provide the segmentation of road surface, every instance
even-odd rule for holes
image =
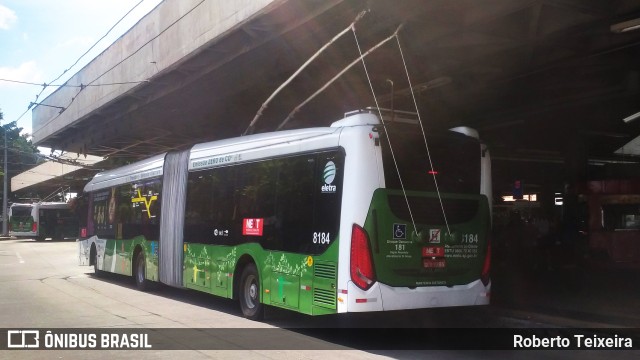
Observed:
[[[1,337],[6,337],[8,329],[33,329],[82,332],[125,332],[129,329],[147,329],[154,335],[153,329],[182,329],[175,333],[162,333],[168,340],[154,347],[144,350],[1,350],[0,357],[4,359],[104,359],[121,358],[150,359],[173,359],[180,357],[187,359],[319,359],[338,357],[342,359],[420,358],[453,359],[478,359],[490,356],[518,358],[555,358],[608,359],[613,353],[606,351],[541,351],[431,350],[414,348],[421,341],[413,339],[408,343],[412,350],[406,350],[407,338],[443,328],[545,328],[566,326],[552,318],[537,319],[510,316],[493,307],[436,309],[336,316],[312,317],[271,308],[267,312],[265,322],[254,322],[242,318],[237,302],[187,290],[163,287],[147,292],[139,292],[128,277],[111,275],[99,277],[93,274],[93,267],[77,266],[77,247],[75,241],[50,241],[38,242],[28,239],[0,239],[0,319]],[[638,356],[637,352],[615,352],[616,358]],[[366,336],[379,333],[390,339],[373,338],[368,344]],[[482,336],[483,330],[474,330],[461,335]],[[190,337],[181,342],[179,336]],[[447,336],[456,336],[450,330]],[[277,344],[269,349],[270,343]]]

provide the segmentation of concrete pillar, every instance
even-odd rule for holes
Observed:
[[[563,255],[562,253],[563,262],[567,263],[571,263],[577,260],[578,253],[577,252],[580,247],[578,234],[579,228],[579,210],[578,203],[577,184],[587,181],[587,171],[588,159],[586,142],[586,138],[580,134],[579,130],[570,131],[571,136],[567,138],[565,157],[565,189],[563,197],[563,207],[561,231],[559,240],[562,242]]]

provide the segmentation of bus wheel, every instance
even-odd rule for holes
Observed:
[[[260,291],[259,276],[255,264],[250,263],[243,269],[239,286],[239,297],[240,305],[243,316],[251,320],[257,321],[262,320],[264,313],[263,304],[260,303]]]
[[[146,291],[149,286],[149,281],[145,277],[145,269],[146,267],[144,253],[140,251],[135,258],[134,265],[134,277],[137,288],[141,291]]]

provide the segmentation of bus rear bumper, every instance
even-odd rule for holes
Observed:
[[[9,231],[8,235],[13,237],[20,238],[28,238],[35,239],[37,235],[37,233],[35,232],[29,232]]]
[[[491,283],[487,287],[479,280],[468,284],[449,287],[445,286],[435,286],[410,288],[406,287],[393,287],[378,283],[367,291],[363,291],[350,282],[348,289],[348,312],[384,311],[441,307],[488,305],[490,301],[490,293]]]

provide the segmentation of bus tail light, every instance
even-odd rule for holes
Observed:
[[[37,222],[33,222],[32,224],[32,228],[31,231],[33,232],[37,232]]]
[[[491,256],[491,238],[489,235],[487,238],[487,251],[485,257],[481,275],[481,279],[482,283],[486,286],[489,284],[490,278]]]
[[[350,273],[352,281],[360,288],[367,291],[375,282],[375,274],[369,240],[366,230],[355,223],[352,228],[352,232],[350,258]]]

